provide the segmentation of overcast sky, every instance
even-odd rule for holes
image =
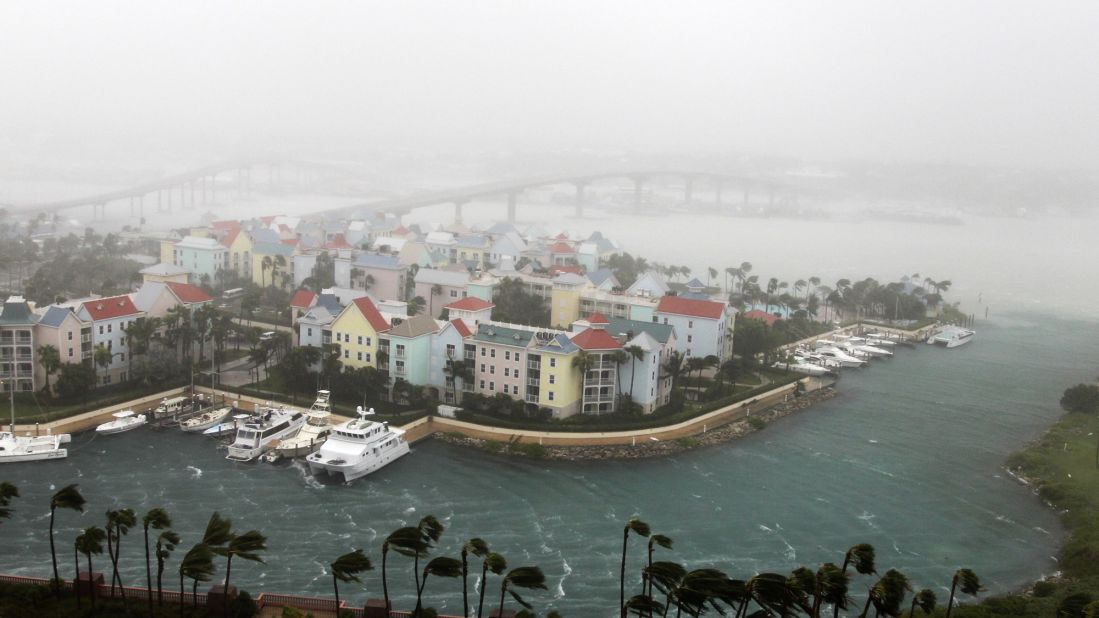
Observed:
[[[948,161],[1029,166],[1094,168],[1099,151],[1099,2],[883,2],[592,2],[489,0],[474,2],[224,2],[5,2],[0,9],[0,146],[17,150],[31,144],[157,144],[166,149],[187,140],[244,149],[357,142],[384,149],[570,149],[727,152],[896,161]]]

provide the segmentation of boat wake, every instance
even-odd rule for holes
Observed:
[[[203,474],[202,470],[194,466],[188,465],[185,469],[191,472],[191,477],[193,480],[197,480],[201,478]]]
[[[572,574],[573,570],[564,558],[562,556],[562,567],[563,573],[554,591],[554,598],[559,599],[564,598],[566,595],[563,585],[564,581]]]

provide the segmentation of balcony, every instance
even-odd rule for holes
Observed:
[[[394,354],[394,358],[401,359],[406,358],[406,351],[402,348],[397,348]]]
[[[539,398],[538,394],[534,393],[528,393],[525,398],[525,402],[537,404],[539,402]]]
[[[527,383],[528,386],[532,386],[536,387],[540,386],[540,380],[536,379],[528,378]]]
[[[82,334],[80,337],[80,342],[90,344],[92,340],[91,334]]]
[[[528,362],[528,366],[527,364],[528,369],[533,370],[539,370],[540,368],[540,362]]]

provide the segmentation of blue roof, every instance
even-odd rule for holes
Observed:
[[[608,268],[601,268],[587,274],[588,278],[595,286],[599,286],[609,278],[614,276],[612,271]]]
[[[371,268],[398,269],[402,266],[398,257],[389,255],[371,254],[360,254],[353,263],[357,266],[361,266]]]
[[[685,287],[689,289],[694,288],[702,289],[706,287],[698,278],[693,278],[688,282],[687,282]]]
[[[280,238],[278,234],[272,230],[265,228],[257,228],[250,231],[249,233],[252,238],[254,243],[280,243]]]
[[[484,236],[474,235],[464,235],[456,238],[456,242],[458,246],[472,248],[485,248],[487,245],[487,240]]]
[[[290,256],[293,254],[294,248],[288,245],[280,243],[259,242],[254,245],[253,252],[255,254],[266,255],[275,255]]]
[[[3,306],[3,310],[0,314],[0,324],[7,325],[31,325],[36,323],[38,317],[32,313],[29,306],[25,300],[20,300],[14,301],[9,299]]]
[[[543,352],[567,354],[580,349],[565,334],[561,333],[555,335],[552,339],[541,344],[537,348],[538,352]]]
[[[316,306],[321,306],[328,310],[333,315],[337,315],[343,308],[340,304],[336,295],[332,294],[321,294],[317,296]]]
[[[67,308],[51,305],[47,310],[43,316],[39,319],[39,324],[52,327],[59,327],[63,322],[71,310]]]

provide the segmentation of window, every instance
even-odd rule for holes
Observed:
[[[68,351],[68,355],[70,358],[73,357],[73,348],[69,348]]]
[[[99,328],[99,334],[104,334],[104,329],[103,325],[99,325],[98,330]]]
[[[365,360],[367,363],[371,362],[371,357],[370,353],[366,353],[365,356]]]
[[[665,318],[663,318],[663,324],[668,324],[668,320],[665,316]]]
[[[555,374],[549,374],[549,379],[548,381],[550,385],[555,384]]]
[[[495,383],[492,381],[490,381],[489,384],[489,389],[490,391],[494,391],[495,389]]]
[[[506,377],[510,377],[510,369],[507,367],[505,367],[504,370],[504,376]]]
[[[510,360],[511,355],[510,351],[505,351],[505,360]]]
[[[693,342],[693,335],[688,334],[687,339],[688,344]]]
[[[343,355],[345,359],[349,358],[349,350],[345,350],[347,349],[343,350]]]
[[[364,339],[361,335],[357,337],[357,341],[358,345],[363,345]]]
[[[482,390],[485,389],[485,381],[480,379],[479,386]]]
[[[456,298],[458,297],[458,293],[457,290],[452,290],[454,289],[450,290],[450,297],[452,298]]]
[[[368,347],[372,345],[372,339],[371,337],[367,337],[366,340],[366,346],[368,346]]]
[[[480,366],[480,372],[483,373],[486,371],[486,366],[483,362]]]
[[[519,393],[519,387],[514,385],[513,384],[513,389],[512,393],[515,395],[518,395]]]
[[[514,360],[518,362],[521,360],[521,353],[517,351],[514,355]]]
[[[496,349],[491,349],[490,352],[490,356],[491,358],[495,358],[496,356]]]
[[[73,333],[74,332],[70,331],[68,333],[68,340],[71,341],[73,340]]]
[[[688,323],[688,328],[693,328],[693,320],[689,320]]]
[[[483,357],[487,356],[486,355],[486,348],[483,348],[483,346],[480,350],[480,355]]]
[[[550,357],[549,362],[549,366],[552,368],[556,367],[556,358],[554,357]]]
[[[548,391],[548,400],[550,401],[554,401],[555,397],[555,395],[553,391]]]
[[[307,328],[307,336],[310,336],[310,338],[313,334],[312,328]]]
[[[495,366],[493,365],[491,366],[489,366],[489,372],[490,374],[494,374],[495,372]]]
[[[357,355],[357,360],[359,361],[363,361],[363,354],[362,352],[358,352]]]

